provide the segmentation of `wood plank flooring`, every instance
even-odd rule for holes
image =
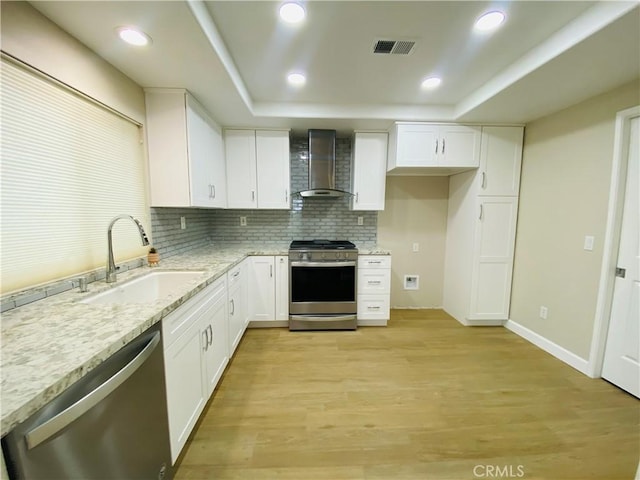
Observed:
[[[256,329],[248,330],[180,459],[175,479],[327,480],[356,479],[377,480],[511,478],[538,479],[633,479],[637,467],[640,449],[640,401],[602,380],[592,380],[501,327],[464,327],[440,310],[394,310],[388,327],[359,328],[356,332],[290,332],[285,329]]]

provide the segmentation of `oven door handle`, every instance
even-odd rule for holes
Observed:
[[[356,267],[356,261],[330,261],[318,262],[298,261],[293,262],[289,262],[291,267]]]

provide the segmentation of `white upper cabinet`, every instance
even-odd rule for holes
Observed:
[[[227,172],[227,199],[229,208],[236,208],[253,209],[257,208],[256,152],[255,130],[225,130],[225,152]]]
[[[290,168],[289,131],[258,130],[256,135],[257,180],[258,190],[258,208],[265,209],[290,209]]]
[[[147,118],[147,131],[151,201],[151,206],[180,207],[207,207],[222,208],[226,207],[226,171],[221,133],[221,129],[194,97],[184,90],[176,89],[153,89],[145,90]]]
[[[389,142],[389,157],[387,169],[389,175],[449,175],[479,167],[481,131],[480,127],[457,125],[443,125],[419,123],[411,123],[397,122],[391,132]]]
[[[518,196],[519,192],[523,138],[523,127],[482,127],[482,144],[481,149],[479,187],[478,194],[485,196]]]
[[[225,148],[227,172],[228,208],[262,209],[290,209],[290,172],[289,131],[273,130],[225,130]]]
[[[384,210],[385,200],[386,168],[387,162],[388,134],[384,132],[355,132],[353,144],[351,177],[351,191],[354,195],[351,200],[351,210]]]

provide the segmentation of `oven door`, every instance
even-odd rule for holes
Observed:
[[[325,261],[321,262],[297,261],[290,261],[290,306],[289,311],[290,315],[318,314],[323,315],[356,314],[356,261]]]

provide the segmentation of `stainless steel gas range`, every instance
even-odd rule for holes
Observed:
[[[355,330],[357,326],[357,277],[357,267],[358,251],[353,243],[346,241],[310,240],[306,241],[293,241],[290,246],[289,255],[289,299],[289,330]]]

